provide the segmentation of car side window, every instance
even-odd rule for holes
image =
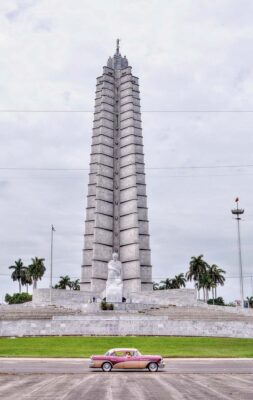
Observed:
[[[114,356],[119,357],[123,357],[125,354],[122,352],[116,352],[115,351]]]

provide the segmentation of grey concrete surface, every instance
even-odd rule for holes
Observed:
[[[89,359],[80,359],[72,358],[68,359],[50,358],[0,358],[0,373],[17,374],[30,374],[34,373],[41,374],[86,374],[92,372],[96,372],[100,370],[89,369]],[[183,359],[165,359],[165,368],[160,372],[165,373],[179,374],[177,373],[190,374],[198,374],[202,373],[207,374],[213,374],[224,373],[229,374],[233,373],[240,374],[253,374],[253,359],[198,359]],[[116,370],[112,372],[119,373]],[[145,372],[144,370],[139,373]]]
[[[156,399],[163,400],[180,400],[199,399],[252,400],[253,396],[253,359],[166,359],[166,367],[163,371],[156,373],[151,373],[144,371],[114,371],[110,373],[104,373],[99,370],[88,370],[88,359],[0,359],[0,398],[11,400],[33,400],[37,399],[44,400],[69,400],[84,399],[95,400],[99,399],[112,400],[124,399],[152,400]]]

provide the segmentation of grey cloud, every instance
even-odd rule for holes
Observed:
[[[48,19],[40,19],[35,23],[34,30],[37,31],[43,31],[50,32],[52,29],[52,21]]]
[[[38,0],[16,0],[16,4],[15,8],[5,14],[6,18],[11,22],[13,22],[20,16],[32,7],[37,3],[38,3]]]

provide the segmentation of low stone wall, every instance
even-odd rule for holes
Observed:
[[[105,315],[83,316],[56,316],[51,319],[37,319],[31,320],[25,319],[12,321],[4,320],[0,321],[0,336],[5,337],[9,337],[61,335],[91,335],[106,336],[111,335],[120,336],[131,335],[138,336],[142,335],[169,336],[203,336],[226,337],[253,338],[253,322],[239,321],[229,321],[181,320],[170,320],[165,316],[123,315],[107,316],[105,311]]]
[[[91,302],[91,292],[57,289],[46,289],[35,289],[33,292],[33,299],[32,303],[36,306],[47,305],[51,304],[61,306],[72,308],[81,308],[81,305],[87,303]]]
[[[81,309],[85,308],[84,305],[92,302],[93,296],[100,303],[102,299],[99,293],[93,293],[82,291],[78,291],[58,289],[36,289],[33,293],[33,304],[36,305],[50,305],[48,304],[58,305],[71,308],[77,308]],[[197,305],[197,301],[195,297],[195,293],[194,289],[171,289],[169,290],[163,290],[149,291],[132,293],[127,300],[126,298],[127,303],[149,305],[162,305],[160,306],[173,305],[182,306],[187,305],[192,306]],[[135,309],[141,309],[137,305]]]
[[[207,303],[199,302],[198,301],[198,306],[200,306],[203,308],[214,310],[218,312],[224,311],[228,313],[234,314],[238,314],[248,316],[253,316],[253,309],[251,308],[243,308],[239,306],[234,307],[228,306],[209,305]]]
[[[153,304],[164,306],[168,305],[187,306],[192,306],[197,305],[197,301],[194,289],[171,289],[167,290],[160,290],[150,291],[131,293],[130,298],[131,303]]]

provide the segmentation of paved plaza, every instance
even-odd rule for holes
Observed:
[[[151,373],[144,371],[114,371],[110,373],[105,373],[95,370],[88,370],[88,360],[74,359],[43,359],[1,359],[0,366],[0,398],[11,400],[33,400],[38,399],[42,400],[103,399],[108,400],[127,399],[150,400],[157,399],[161,400],[204,399],[210,399],[214,400],[221,399],[229,400],[234,399],[249,400],[253,399],[253,360],[203,359],[166,359],[166,369],[157,373]]]

